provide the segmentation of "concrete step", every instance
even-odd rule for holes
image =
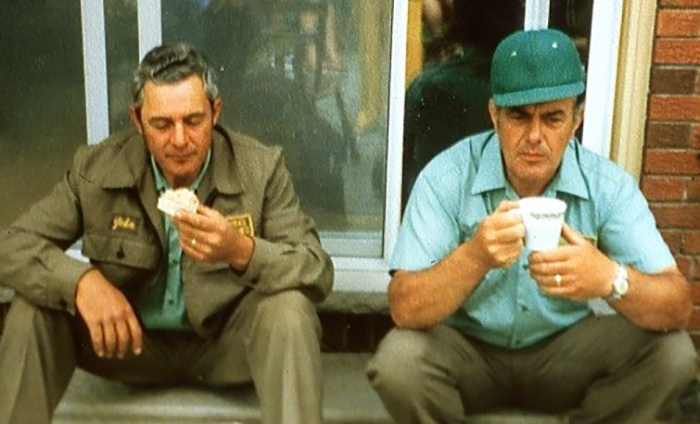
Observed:
[[[258,423],[260,418],[259,404],[252,386],[221,390],[188,386],[153,388],[132,387],[109,381],[78,369],[54,417],[53,424],[153,424],[236,423],[247,424]],[[324,417],[328,424],[388,424],[392,422],[364,375],[364,368],[369,358],[369,354],[323,354],[324,384]]]
[[[249,424],[258,423],[260,418],[259,403],[251,386],[221,390],[189,386],[146,388],[129,386],[114,382],[77,370],[72,382],[54,417],[53,424],[232,424]],[[365,376],[364,369],[371,355],[352,353],[323,354],[324,384],[324,415],[326,424],[391,424],[392,422]],[[468,424],[562,424],[566,422],[564,418],[533,414],[525,414],[518,412],[501,412],[469,417]]]

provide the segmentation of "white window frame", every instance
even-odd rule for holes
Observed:
[[[400,223],[402,157],[408,1],[393,0],[389,102],[389,114],[386,175],[386,189],[384,226],[381,238],[382,254],[375,258],[339,256],[333,258],[336,269],[336,291],[385,292],[389,279],[388,272],[390,255],[394,248]],[[609,156],[617,72],[617,57],[619,45],[623,0],[595,0],[594,5],[589,64],[583,145],[601,154]],[[97,143],[109,134],[109,111],[104,7],[103,1],[81,0],[83,33],[84,63],[88,138],[88,144]],[[161,0],[138,0],[139,58],[153,47],[160,44],[162,35]],[[526,0],[525,29],[547,28],[550,0]],[[349,253],[366,243],[377,243],[376,234],[358,233],[353,241],[327,233],[322,233],[322,243],[334,251],[343,251],[343,244],[349,243]]]

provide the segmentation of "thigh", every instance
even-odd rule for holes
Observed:
[[[580,405],[590,387],[597,381],[616,372],[641,356],[648,346],[659,338],[660,334],[641,329],[619,315],[598,317],[588,317],[567,330],[538,345],[518,353],[520,357],[515,371],[518,400],[526,406],[547,411],[558,411],[574,408]]]
[[[105,378],[129,384],[171,384],[181,382],[186,379],[186,374],[183,369],[180,359],[184,346],[190,345],[192,341],[199,338],[193,333],[177,331],[143,331],[143,347],[141,355],[135,355],[130,352],[123,358],[100,358],[94,353],[88,329],[80,322],[76,332],[79,339],[78,366],[87,371]]]
[[[503,403],[507,398],[509,384],[505,370],[496,358],[485,353],[483,349],[484,345],[471,340],[456,330],[446,325],[441,325],[429,330],[419,331],[400,329],[392,330],[381,343],[375,356],[369,366],[368,373],[370,378],[377,387],[383,379],[388,381],[387,388],[395,387],[399,390],[408,390],[414,388],[440,399],[458,399],[461,404],[459,408],[465,413],[479,412],[491,409]]]
[[[219,333],[190,350],[188,354],[192,377],[207,384],[218,385],[238,384],[251,381],[256,368],[276,364],[267,364],[273,358],[279,358],[291,349],[295,349],[294,354],[306,355],[314,362],[320,362],[320,349],[321,325],[313,303],[299,290],[289,290],[274,294],[262,294],[252,291],[244,297]]]

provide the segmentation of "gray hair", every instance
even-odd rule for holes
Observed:
[[[157,46],[147,53],[134,73],[132,84],[132,105],[138,112],[143,104],[143,89],[146,82],[151,81],[157,84],[167,84],[181,81],[193,75],[199,75],[203,82],[206,95],[211,103],[219,97],[219,92],[217,84],[217,75],[200,52],[187,44],[179,43],[170,45]]]

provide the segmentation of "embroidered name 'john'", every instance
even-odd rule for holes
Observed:
[[[110,227],[111,231],[117,231],[136,232],[140,221],[139,219],[126,215],[120,215],[118,214],[113,216]]]

